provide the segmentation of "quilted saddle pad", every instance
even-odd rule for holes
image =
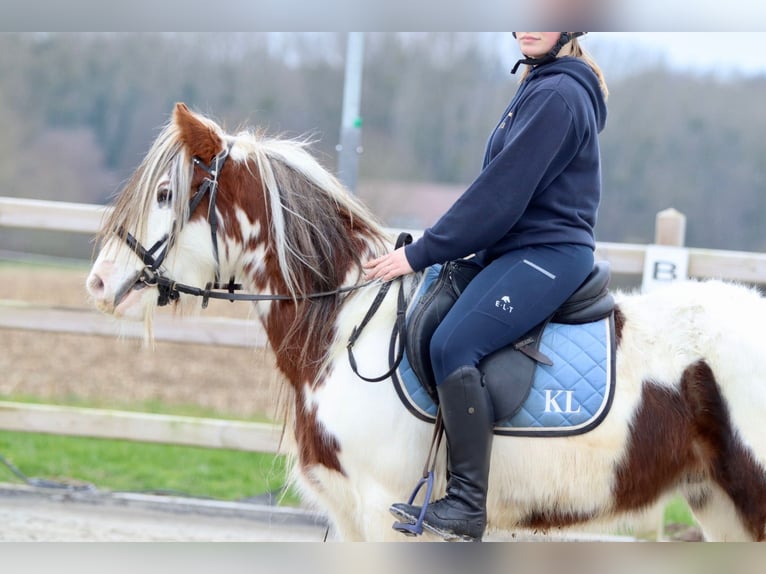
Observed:
[[[525,401],[514,414],[495,423],[494,434],[513,436],[563,436],[586,433],[596,427],[606,416],[613,398],[615,382],[615,355],[613,315],[598,321],[576,325],[549,323],[542,335],[539,350],[553,361],[553,366],[537,364],[531,389]],[[403,403],[413,415],[425,421],[434,422],[437,407],[420,383],[412,369],[405,353],[394,380],[396,390]]]

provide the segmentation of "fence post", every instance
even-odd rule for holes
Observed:
[[[672,207],[659,212],[656,216],[655,231],[655,239],[654,243],[658,245],[678,247],[683,247],[685,243],[686,221],[686,216]]]
[[[689,253],[685,246],[686,216],[673,208],[669,208],[658,213],[656,217],[655,230],[655,244],[647,246],[644,263],[642,286],[642,292],[648,292],[677,280],[687,279]]]

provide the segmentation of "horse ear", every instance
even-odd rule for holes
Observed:
[[[191,157],[198,157],[206,161],[211,161],[219,152],[224,145],[215,126],[210,120],[204,119],[193,112],[183,103],[178,102],[175,107],[173,114],[173,121],[180,131],[180,138]]]

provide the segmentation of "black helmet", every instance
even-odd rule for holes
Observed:
[[[548,63],[554,60],[562,48],[573,39],[584,35],[588,32],[561,32],[559,39],[550,51],[542,57],[536,58],[525,57],[517,61],[511,71],[514,75],[521,64],[534,65],[539,65]],[[516,32],[511,33],[515,39],[516,37]]]

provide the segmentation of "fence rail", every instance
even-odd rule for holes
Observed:
[[[0,401],[0,428],[5,430],[125,440],[262,452],[277,452],[282,427],[272,424],[155,414],[108,410],[8,402]]]
[[[55,406],[0,402],[0,429],[195,445],[200,446],[271,452],[276,451],[278,433],[273,425],[154,415]],[[712,277],[757,284],[766,284],[766,254],[690,248],[684,248],[685,217],[672,209],[658,213],[655,230],[655,244],[683,248],[688,253],[688,276],[701,278]],[[111,336],[143,337],[142,325],[126,323],[118,325],[111,319],[89,309],[47,306],[21,301],[0,300],[0,328]],[[97,231],[107,208],[93,205],[0,197],[0,227],[48,230],[93,234]],[[257,322],[216,317],[199,317],[177,320],[170,316],[158,315],[154,327],[156,339],[168,341],[249,347],[264,346],[267,339]],[[649,245],[598,242],[596,258],[609,261],[613,273],[635,275],[644,274]]]
[[[105,211],[105,207],[96,205],[28,199],[0,197],[0,227],[5,227],[73,232],[91,234],[97,233]]]
[[[16,300],[0,300],[0,328],[116,337],[143,338],[143,323],[124,321],[120,322],[89,309],[47,306]],[[193,317],[177,318],[171,315],[158,315],[154,321],[154,335],[157,340],[173,342],[255,348],[266,346],[266,336],[259,324],[254,321],[220,317]]]

